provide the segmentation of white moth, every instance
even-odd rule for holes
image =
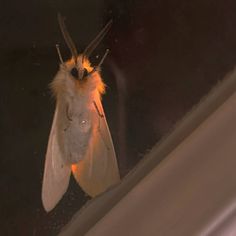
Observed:
[[[54,94],[56,98],[56,107],[48,144],[45,163],[42,190],[42,199],[43,205],[46,211],[52,210],[61,198],[68,188],[71,172],[82,189],[90,196],[94,197],[120,181],[119,172],[115,153],[111,137],[101,102],[101,96],[105,91],[105,86],[99,73],[101,64],[108,52],[107,50],[97,67],[91,67],[88,59],[90,55],[106,34],[111,26],[111,22],[108,23],[91,43],[87,47],[82,54],[78,55],[76,48],[67,30],[62,17],[58,15],[59,24],[65,40],[72,54],[71,60],[63,62],[58,46],[57,48],[61,63],[60,68],[51,85]]]

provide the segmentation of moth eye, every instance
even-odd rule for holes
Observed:
[[[74,78],[78,78],[78,71],[76,67],[73,67],[70,72],[71,74]]]
[[[84,68],[84,72],[83,77],[87,77],[88,76],[88,72],[87,69]]]

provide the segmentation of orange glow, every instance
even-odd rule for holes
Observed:
[[[89,72],[91,72],[93,69],[90,64],[89,60],[86,58],[85,58],[83,62],[83,67]]]
[[[88,72],[91,72],[93,68],[93,66],[92,68],[89,61],[86,57],[85,59],[84,57],[83,66]],[[66,62],[67,67],[69,68],[74,66],[75,64],[74,58],[72,58],[67,61]],[[77,60],[81,60],[79,59],[83,56],[81,55],[79,55]]]
[[[71,167],[72,172],[76,172],[77,167],[76,164],[72,164]]]
[[[79,181],[81,174],[83,171],[84,165],[84,161],[81,161],[77,164],[73,164],[72,163],[71,168],[73,175],[78,183],[79,183]]]

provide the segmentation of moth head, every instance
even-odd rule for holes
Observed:
[[[87,78],[93,73],[99,69],[109,51],[107,50],[98,65],[93,68],[91,67],[89,62],[88,60],[90,56],[95,49],[102,40],[109,30],[111,26],[112,22],[112,20],[109,21],[106,25],[92,41],[85,49],[82,54],[78,55],[78,53],[75,45],[65,25],[64,19],[58,12],[58,20],[60,27],[62,33],[66,43],[71,52],[73,65],[69,67],[69,72],[73,79],[81,81]],[[62,64],[64,64],[58,46],[57,47],[58,53]]]
[[[81,55],[79,55],[75,61],[73,57],[69,64],[68,66],[68,70],[70,74],[71,77],[76,80],[80,80],[81,81],[86,79],[91,71],[92,71],[92,67],[90,65],[89,61],[87,59],[83,61],[83,56]]]

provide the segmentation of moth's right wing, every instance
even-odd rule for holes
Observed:
[[[58,108],[57,106],[54,115],[53,122],[49,138],[45,162],[43,181],[42,190],[42,202],[44,207],[46,211],[52,210],[62,197],[68,188],[71,171],[71,165],[65,165],[63,161],[63,154],[59,147],[58,140],[58,130],[57,126],[58,114]]]
[[[98,122],[98,129],[94,130],[85,158],[76,164],[72,165],[72,172],[76,180],[80,186],[89,196],[94,197],[100,194],[105,191],[112,186],[117,184],[120,182],[120,178],[119,171],[117,163],[116,156],[108,126],[101,102],[100,97],[98,96],[94,99],[96,109],[92,110],[92,119],[94,124]]]

